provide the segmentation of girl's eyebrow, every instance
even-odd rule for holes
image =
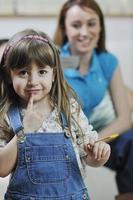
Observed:
[[[16,68],[20,70],[25,69],[29,69],[31,67],[29,66],[23,66],[19,68]]]
[[[38,67],[43,69],[43,68],[47,69],[48,68],[52,68],[48,65],[39,65]]]
[[[47,68],[47,65],[38,65],[39,68]]]
[[[18,70],[30,70],[31,66],[32,65],[24,65],[26,66],[21,66],[14,69]]]

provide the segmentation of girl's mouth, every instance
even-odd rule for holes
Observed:
[[[27,90],[25,91],[29,94],[35,94],[39,92],[41,90],[39,89],[33,89],[29,90]]]

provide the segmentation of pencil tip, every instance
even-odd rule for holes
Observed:
[[[115,138],[119,136],[120,135],[116,133],[116,134],[111,135],[111,138]]]

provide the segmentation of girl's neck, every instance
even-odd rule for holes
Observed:
[[[35,109],[39,109],[41,111],[42,109],[42,111],[46,110],[44,111],[51,110],[52,109],[52,105],[49,97],[44,99],[43,99],[34,103],[34,107]]]

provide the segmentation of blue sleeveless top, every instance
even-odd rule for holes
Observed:
[[[102,102],[107,93],[109,87],[110,81],[111,80],[115,70],[116,70],[118,63],[118,61],[116,57],[112,54],[108,52],[97,53],[94,49],[92,56],[91,62],[88,71],[85,75],[81,75],[78,69],[70,68],[69,67],[64,69],[64,74],[66,79],[69,84],[75,91],[78,96],[80,101],[82,105],[83,110],[86,116],[90,119],[91,115],[96,107],[97,106]],[[67,44],[63,46],[60,50],[61,54],[62,57],[71,56],[70,48],[68,42]],[[93,125],[95,129],[94,124],[90,121]]]

